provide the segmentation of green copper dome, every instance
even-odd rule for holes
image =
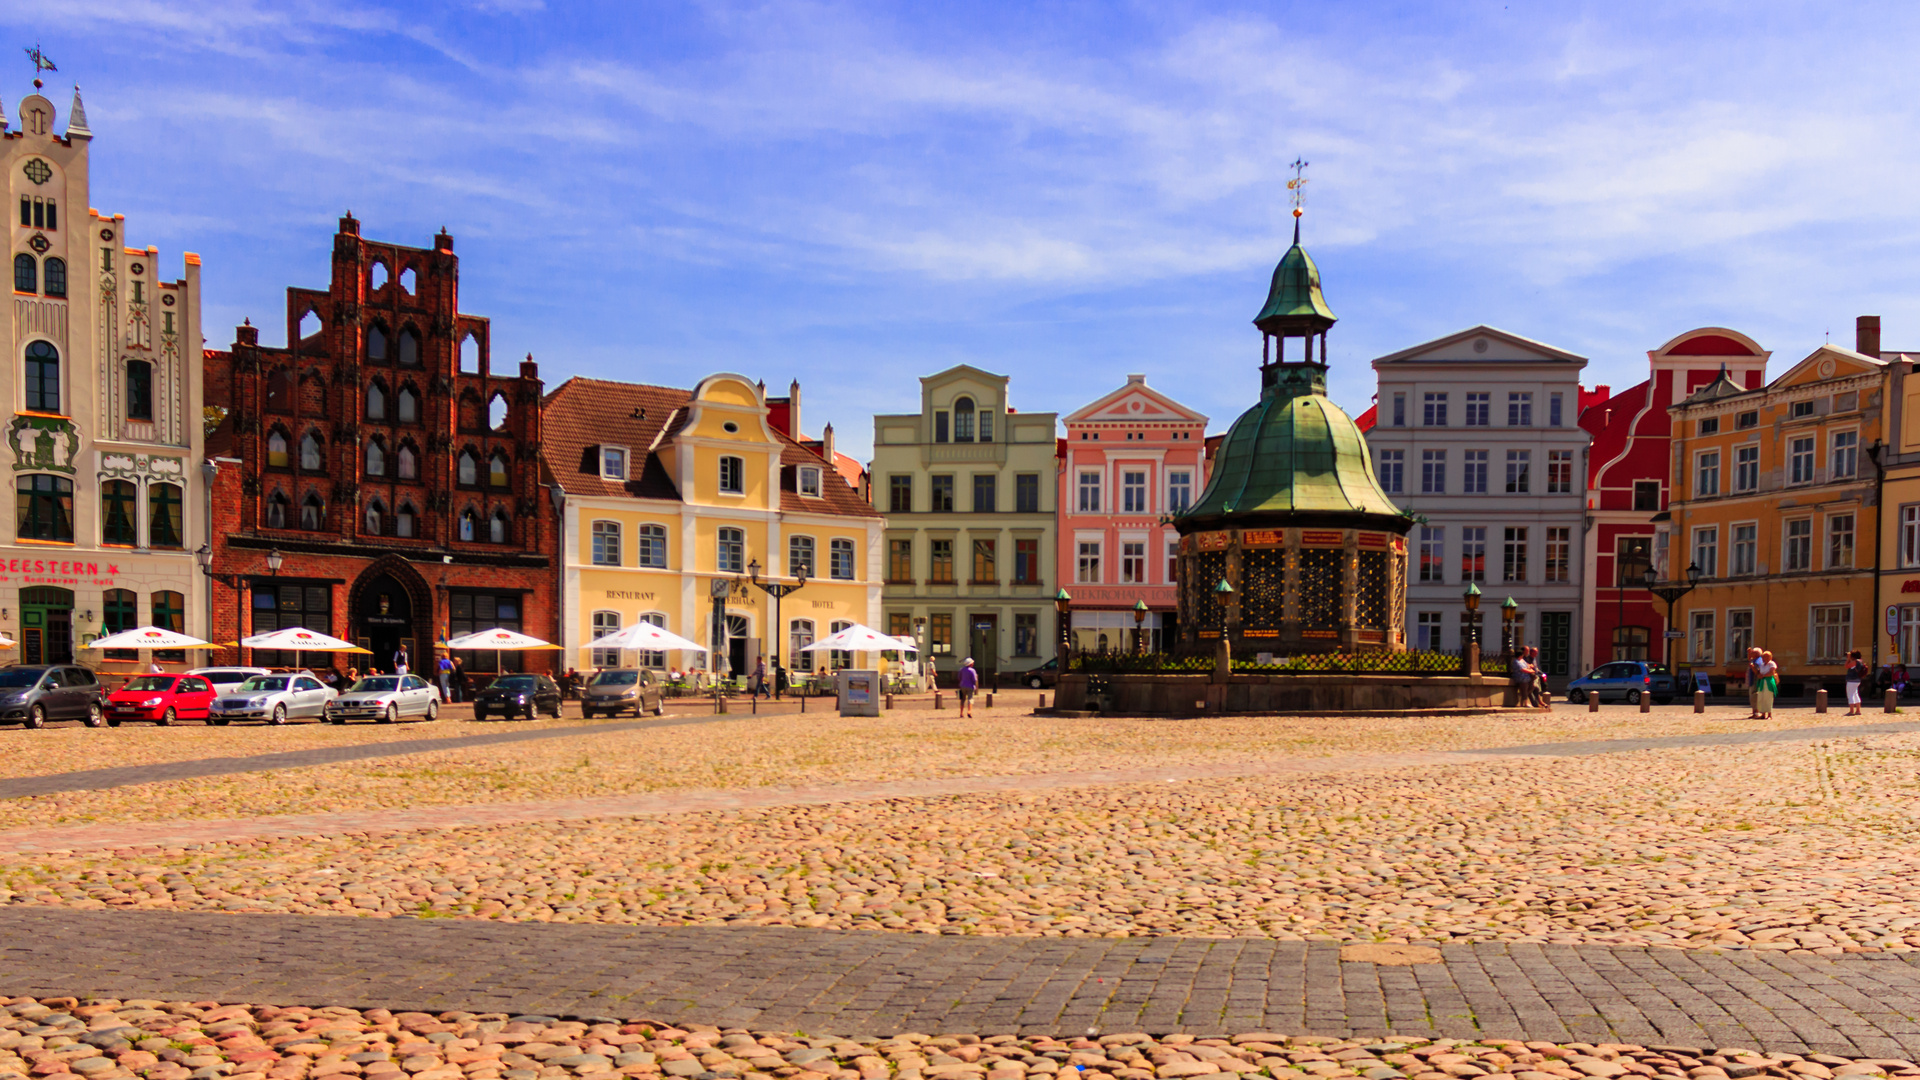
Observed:
[[[1406,520],[1377,483],[1364,435],[1349,417],[1324,393],[1324,367],[1315,363],[1272,367],[1276,377],[1264,390],[1260,402],[1237,418],[1219,447],[1207,487],[1190,511],[1178,518],[1183,529],[1219,525],[1360,525],[1357,516],[1394,518],[1394,525],[1376,521],[1367,524],[1403,531]],[[1286,515],[1293,519],[1284,521],[1269,515]]]
[[[1277,334],[1288,325],[1298,326],[1301,321],[1314,322],[1324,321],[1323,329],[1337,320],[1324,299],[1319,271],[1313,260],[1295,238],[1295,243],[1285,254],[1274,272],[1267,302],[1253,322],[1264,331]]]

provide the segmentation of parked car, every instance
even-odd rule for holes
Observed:
[[[190,670],[187,674],[198,676],[208,680],[217,695],[224,695],[236,689],[248,679],[257,675],[266,675],[273,674],[271,669],[260,667],[206,667]]]
[[[373,719],[382,723],[392,723],[400,717],[418,715],[429,721],[437,720],[440,701],[438,689],[417,676],[409,674],[405,676],[381,675],[361,678],[348,689],[325,704],[324,718],[333,724],[344,724],[351,719]]]
[[[664,713],[662,688],[650,670],[635,668],[610,668],[596,672],[588,681],[580,695],[582,716],[591,718],[602,712],[610,716],[630,708],[636,716],[650,711],[656,716]]]
[[[531,720],[536,718],[536,712],[545,712],[554,719],[561,716],[561,694],[557,682],[543,674],[506,674],[498,677],[487,687],[473,697],[473,720],[480,721],[490,715]]]
[[[1038,689],[1056,686],[1058,671],[1058,657],[1048,660],[1040,666],[1017,673],[1015,677],[1023,684],[1031,688]]]
[[[223,727],[235,719],[263,719],[274,725],[284,724],[290,718],[306,717],[323,718],[326,703],[336,696],[336,691],[324,685],[310,672],[253,675],[233,691],[218,696],[210,710],[209,722]]]
[[[81,719],[89,728],[103,725],[105,690],[91,669],[77,665],[16,665],[0,668],[0,722],[18,722],[29,728],[43,728],[49,719]]]
[[[1654,703],[1664,705],[1672,702],[1678,691],[1674,677],[1665,666],[1642,661],[1618,661],[1600,665],[1585,675],[1571,681],[1567,688],[1567,700],[1572,703],[1584,703],[1591,693],[1600,701],[1619,700],[1637,704],[1644,697],[1651,697]]]
[[[106,723],[115,728],[128,721],[145,721],[168,727],[176,720],[185,719],[206,721],[217,692],[206,678],[189,674],[149,674],[134,677],[124,686],[106,698]]]

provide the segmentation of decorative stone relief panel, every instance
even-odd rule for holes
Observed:
[[[9,441],[16,455],[14,471],[49,471],[75,474],[74,459],[79,449],[80,437],[72,422],[64,418],[22,415],[16,415],[9,428]]]

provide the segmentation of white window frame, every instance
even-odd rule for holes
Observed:
[[[1528,526],[1503,526],[1502,549],[1502,571],[1501,582],[1509,584],[1524,584],[1528,582],[1531,536]],[[1515,574],[1516,562],[1514,555],[1517,551],[1517,573]]]
[[[1898,557],[1901,568],[1912,568],[1920,565],[1920,503],[1901,505],[1900,510],[1900,525]]]
[[[803,466],[798,469],[798,480],[796,486],[799,494],[804,497],[822,498],[822,480],[821,469],[817,467]]]
[[[1491,392],[1465,392],[1465,409],[1464,426],[1474,426],[1485,427],[1490,426],[1490,412]]]
[[[1717,525],[1696,527],[1692,529],[1691,564],[1699,566],[1703,577],[1710,578],[1718,578],[1719,529]]]
[[[666,650],[637,650],[638,665],[645,668],[662,669],[666,666]],[[637,622],[647,623],[663,630],[667,629],[667,617],[664,613],[650,612],[639,615]]]
[[[1418,561],[1415,570],[1416,579],[1421,582],[1445,582],[1445,526],[1422,525],[1416,554]],[[1434,566],[1434,576],[1428,576],[1428,565]],[[1430,565],[1428,557],[1430,553],[1434,557]]]
[[[1532,420],[1533,392],[1510,391],[1508,395],[1509,414],[1507,427],[1534,427]]]
[[[1716,624],[1715,612],[1709,609],[1689,611],[1688,641],[1690,661],[1697,664],[1710,664],[1716,662],[1714,647]]]
[[[1101,584],[1102,557],[1103,540],[1076,540],[1075,583],[1080,584]]]
[[[1858,515],[1852,512],[1827,514],[1823,545],[1826,569],[1855,569],[1858,564]],[[1835,559],[1835,542],[1843,535],[1846,539],[1846,558],[1844,562]],[[1844,521],[1846,525],[1844,532],[1836,531],[1835,526]]]
[[[1120,580],[1122,584],[1148,584],[1148,566],[1146,552],[1146,543],[1144,539],[1129,539],[1123,538],[1120,542],[1121,547],[1120,568]]]
[[[1817,664],[1825,663],[1838,664],[1852,648],[1852,603],[1810,605],[1808,611],[1809,646],[1808,651],[1809,662]]]
[[[1421,494],[1445,494],[1446,451],[1443,449],[1422,451],[1422,473]]]
[[[745,459],[735,455],[722,455],[718,462],[718,490],[720,494],[733,495],[745,495]],[[732,486],[729,486],[729,467],[732,471]]]
[[[1089,469],[1081,469],[1078,473],[1076,488],[1076,501],[1077,513],[1090,514],[1101,514],[1103,477],[1099,470]]]
[[[1483,449],[1468,449],[1463,451],[1463,480],[1462,493],[1467,494],[1485,494],[1488,490],[1488,475],[1490,471],[1490,451]]]
[[[1737,494],[1755,493],[1759,488],[1759,467],[1760,445],[1756,442],[1737,445],[1733,447],[1734,459],[1733,492]]]
[[[789,669],[796,671],[809,673],[813,670],[815,653],[806,650],[816,639],[815,635],[816,629],[813,619],[794,618],[789,621]]]
[[[720,573],[743,573],[746,560],[746,535],[744,529],[733,527],[723,527],[716,530],[715,537],[716,571]],[[736,558],[730,564],[727,555],[729,545],[734,545]],[[732,534],[736,539],[730,539],[728,534]]]
[[[1758,572],[1757,550],[1759,525],[1758,521],[1731,522],[1729,536],[1729,559],[1728,576],[1751,576]]]
[[[855,580],[857,564],[857,545],[851,538],[830,538],[829,545],[829,577],[834,580]]]
[[[667,532],[665,527],[656,523],[641,523],[636,530],[637,540],[636,565],[645,568],[666,568],[668,564]],[[653,555],[657,550],[657,558]]]
[[[1551,527],[1545,527],[1544,554],[1542,562],[1543,581],[1549,583],[1570,583],[1572,546],[1571,527]],[[1555,558],[1556,548],[1560,558]]]
[[[1146,514],[1150,512],[1150,469],[1123,469],[1120,473],[1122,492],[1122,513],[1132,515]]]
[[[788,576],[813,578],[817,577],[817,545],[814,536],[803,534],[794,534],[788,536]]]
[[[1549,450],[1547,454],[1547,494],[1572,494],[1574,462],[1574,452],[1570,450]]]
[[[1403,392],[1395,392],[1391,397],[1390,427],[1406,427],[1406,401],[1407,395]]]
[[[1860,448],[1859,432],[1856,428],[1830,432],[1828,440],[1829,463],[1827,477],[1829,481],[1852,478],[1858,475],[1858,460]]]
[[[602,445],[600,449],[600,474],[603,479],[625,482],[628,478],[630,458],[629,450],[624,446]],[[615,468],[610,458],[618,456],[618,464]]]
[[[624,552],[624,531],[620,522],[602,519],[592,521],[589,529],[590,541],[590,563],[596,566],[621,566]],[[612,544],[609,552],[607,545],[609,539]]]
[[[1448,427],[1448,402],[1449,394],[1445,392],[1425,392],[1423,396],[1423,427]]]
[[[1720,453],[1717,449],[1696,452],[1695,457],[1694,484],[1694,498],[1714,497],[1720,495]]]
[[[1506,468],[1505,493],[1530,494],[1531,460],[1531,451],[1522,449],[1509,449],[1506,453]]]
[[[1809,517],[1788,519],[1782,523],[1782,572],[1804,572],[1813,570],[1813,519]],[[1805,526],[1805,532],[1796,537],[1795,526]],[[1796,540],[1801,542],[1796,552]]]
[[[1726,636],[1727,658],[1729,662],[1746,660],[1747,649],[1752,645],[1754,630],[1754,608],[1728,608],[1726,623],[1728,631]]]
[[[1443,628],[1445,624],[1445,613],[1437,611],[1421,611],[1416,613],[1414,648],[1435,651],[1443,649]]]
[[[1812,435],[1790,437],[1788,452],[1788,484],[1795,487],[1815,482],[1818,450],[1818,439]]]
[[[1166,471],[1167,494],[1166,507],[1170,513],[1182,513],[1191,508],[1193,491],[1193,475],[1190,469],[1175,469]]]
[[[1380,449],[1376,469],[1383,491],[1389,494],[1404,494],[1404,449]]]
[[[605,610],[598,610],[591,613],[590,617],[591,635],[589,640],[597,639],[620,630],[623,625],[621,614],[617,611]],[[596,648],[590,651],[590,663],[596,668],[619,667],[622,662],[622,649]]]

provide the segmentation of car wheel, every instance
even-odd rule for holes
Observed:
[[[46,711],[43,705],[37,704],[31,706],[25,722],[26,727],[32,729],[44,729],[46,722]]]
[[[209,717],[209,723],[214,726],[229,726],[231,719],[227,717],[219,717],[217,718]]]
[[[593,719],[596,715],[596,711],[584,705],[582,707],[582,715],[583,719]]]
[[[1587,691],[1580,689],[1572,689],[1568,691],[1567,700],[1573,704],[1584,704],[1587,698]]]
[[[487,715],[485,711],[477,707],[473,711],[472,720],[476,722],[484,721]]]
[[[276,704],[269,719],[269,723],[274,726],[281,726],[285,725],[287,717],[287,711],[284,704]]]
[[[1030,688],[1037,689],[1043,688],[1043,680],[1037,676],[1028,680],[1028,684]]]
[[[525,714],[524,719],[529,722],[537,720],[537,702],[529,701]]]
[[[335,725],[344,726],[347,722],[344,716],[329,718],[322,716],[326,721]]]
[[[396,721],[398,714],[397,706],[393,704],[389,704],[379,722],[385,724],[391,724]]]
[[[177,713],[174,707],[168,707],[156,722],[158,726],[171,726],[177,718]]]
[[[1642,693],[1639,689],[1628,690],[1625,699],[1628,704],[1637,704],[1641,701]]]
[[[117,718],[109,718],[107,721],[108,726],[116,728],[121,726],[122,721]]]
[[[425,718],[428,722],[433,722],[438,720],[439,705],[437,700],[433,700],[428,702]]]
[[[664,715],[664,699],[657,700],[653,710],[656,717]]]
[[[88,711],[84,721],[86,727],[97,728],[104,726],[104,709],[99,701],[91,701],[88,706]]]

